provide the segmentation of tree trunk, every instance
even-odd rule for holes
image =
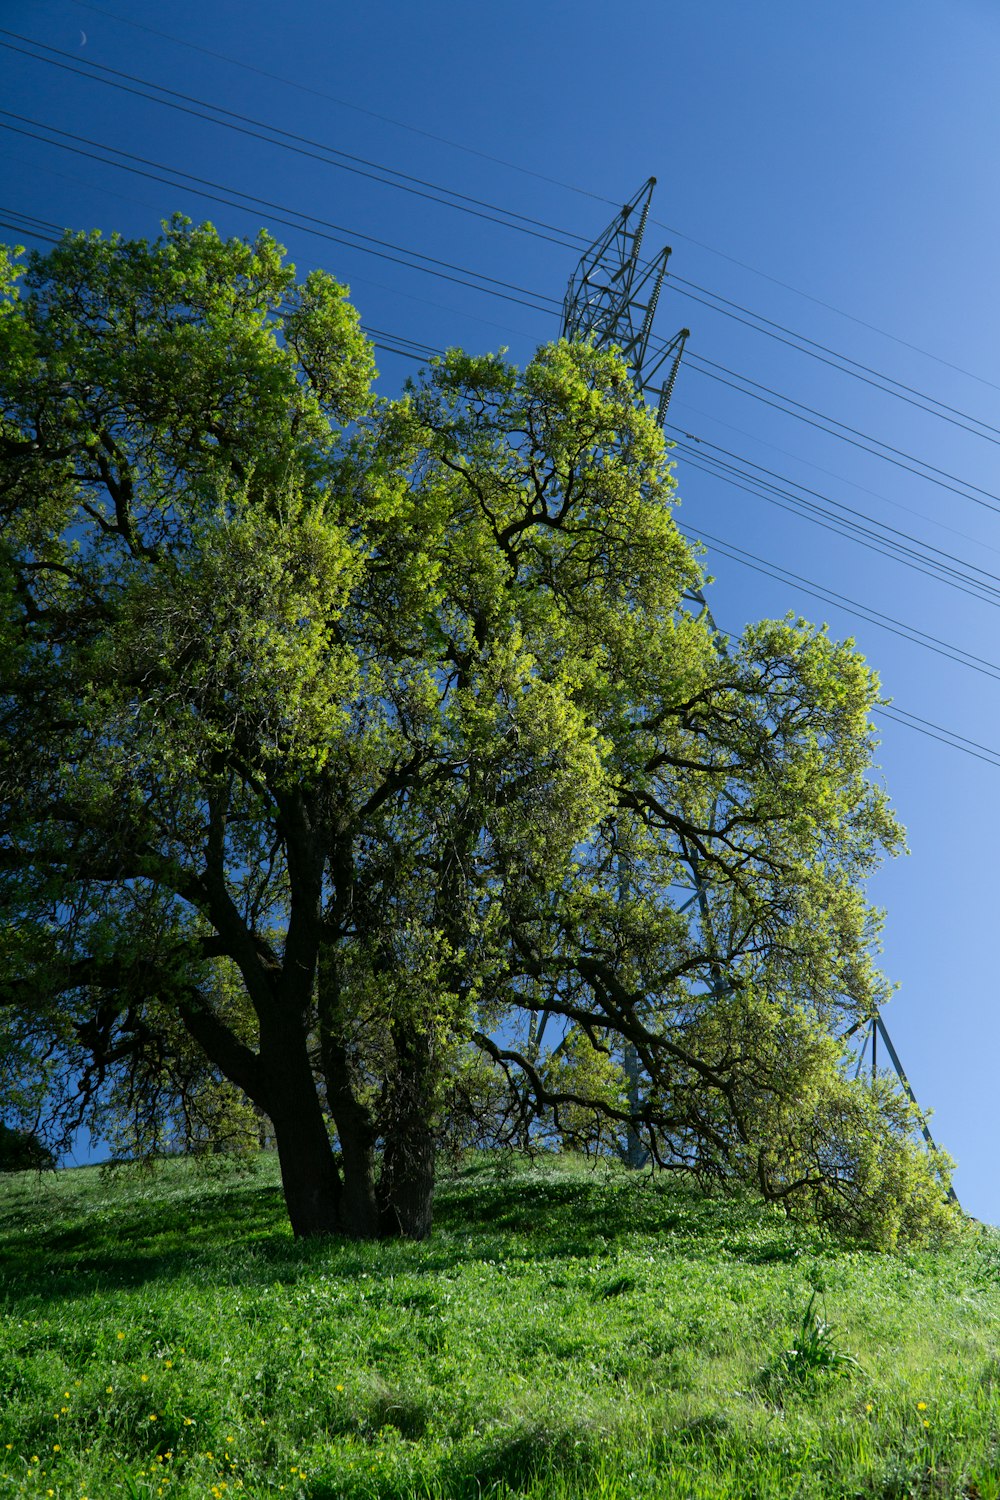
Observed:
[[[386,1237],[400,1236],[418,1240],[428,1237],[432,1224],[436,1145],[432,1126],[433,1072],[429,1038],[417,1030],[398,1022],[393,1028],[396,1057],[396,1067],[383,1126],[384,1150],[379,1189],[381,1232]]]
[[[343,1190],[311,1068],[304,1029],[293,1017],[272,1009],[261,1022],[259,1054],[252,1053],[193,991],[191,1001],[181,1007],[181,1018],[192,1037],[231,1082],[241,1089],[270,1122],[278,1155],[285,1201],[294,1235],[302,1237],[348,1232],[343,1225]]]
[[[343,1189],[323,1118],[313,1091],[312,1096],[285,1110],[275,1110],[271,1117],[278,1153],[284,1197],[293,1232],[297,1238],[343,1233],[342,1210]]]
[[[328,1105],[336,1127],[341,1150],[343,1170],[342,1216],[346,1233],[360,1239],[376,1238],[379,1233],[379,1219],[375,1188],[374,1165],[375,1130],[367,1109],[358,1099],[353,1089],[347,1051],[333,1035],[329,1027],[322,1030],[322,1053]]]
[[[305,1032],[290,1016],[277,1014],[261,1027],[260,1057],[267,1082],[265,1107],[272,1123],[279,1160],[284,1195],[291,1225],[296,1238],[345,1233],[343,1218],[343,1189],[310,1063]]]

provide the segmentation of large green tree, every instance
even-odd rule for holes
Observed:
[[[266,234],[250,245],[175,220],[156,244],[72,235],[18,279],[6,260],[0,333],[0,995],[11,1085],[93,1111],[129,1109],[138,1128],[156,1132],[210,1095],[217,1114],[246,1099],[274,1136],[294,1232],[423,1235],[430,1229],[436,1142],[450,1111],[530,1133],[547,1119],[566,1132],[637,1130],[661,1164],[754,1178],[766,1193],[864,1217],[865,1205],[920,1199],[930,1215],[936,1190],[907,1143],[911,1120],[895,1094],[846,1084],[834,1032],[885,999],[862,881],[900,833],[870,772],[876,681],[856,651],[798,623],[764,622],[723,653],[709,620],[687,604],[700,570],[672,520],[674,486],[661,435],[615,356],[560,342],[542,349],[522,375],[500,359],[449,354],[400,402],[373,403],[371,354],[341,287],[320,272],[299,281]]]

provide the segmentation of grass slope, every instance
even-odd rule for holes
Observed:
[[[508,1173],[481,1161],[453,1175],[439,1190],[437,1230],[427,1244],[295,1244],[287,1231],[273,1161],[265,1158],[253,1174],[209,1178],[176,1161],[152,1177],[102,1177],[97,1168],[0,1179],[0,1497],[234,1497],[497,1497],[710,1500],[869,1496],[1000,1497],[1000,1236],[984,1231],[951,1250],[882,1257],[840,1247],[756,1204],[708,1198],[678,1183],[555,1159]]]

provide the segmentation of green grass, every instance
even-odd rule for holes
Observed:
[[[424,1497],[631,1500],[790,1500],[794,1497],[1000,1497],[1000,1235],[978,1231],[953,1249],[885,1257],[839,1246],[755,1203],[706,1197],[677,1182],[557,1160],[509,1172],[479,1161],[442,1183],[435,1234],[427,1244],[295,1244],[287,1231],[273,1160],[264,1158],[255,1173],[208,1178],[179,1161],[151,1176],[102,1177],[97,1168],[0,1179],[0,1497],[285,1497],[296,1500]]]

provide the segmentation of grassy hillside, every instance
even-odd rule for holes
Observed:
[[[463,1497],[681,1497],[686,1500],[812,1496],[1000,1496],[1000,1236],[977,1232],[956,1249],[890,1258],[842,1248],[758,1205],[707,1198],[679,1184],[561,1160],[509,1173],[479,1162],[442,1184],[436,1234],[427,1245],[294,1244],[285,1226],[273,1161],[264,1160],[255,1173],[208,1178],[177,1162],[153,1177],[103,1178],[96,1168],[0,1180],[0,1494],[106,1500],[116,1497]]]

